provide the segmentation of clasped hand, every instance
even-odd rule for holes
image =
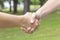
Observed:
[[[32,33],[37,29],[39,24],[39,20],[36,18],[36,14],[34,13],[27,12],[24,16],[24,20],[21,27],[22,30],[27,33]]]

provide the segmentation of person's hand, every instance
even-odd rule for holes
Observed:
[[[28,33],[30,33],[34,32],[37,28],[39,24],[39,20],[36,18],[36,14],[34,12],[33,14],[29,12],[28,12],[24,15],[25,19],[23,20],[25,20],[23,24],[23,27],[21,27],[22,30]]]

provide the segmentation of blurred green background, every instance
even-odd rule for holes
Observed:
[[[31,34],[24,33],[22,30],[19,28],[18,27],[15,27],[15,28],[0,28],[0,40],[60,40],[60,8],[58,8],[57,10],[50,14],[46,17],[44,19],[42,19],[42,21],[40,22],[41,23],[40,26],[38,28],[35,32]],[[14,6],[12,1],[15,1],[15,4],[17,2],[17,0],[0,0],[0,12],[10,13],[9,14],[21,15],[21,14],[25,14],[25,12],[34,12],[37,10],[46,2],[46,0],[18,0],[18,3],[17,4],[20,4],[16,7],[17,9],[14,9],[13,5]],[[9,5],[8,3],[10,3],[11,7]],[[24,3],[28,3],[28,4],[24,4]],[[26,5],[27,5],[27,8],[26,8]],[[6,2],[6,1],[8,1]],[[28,5],[28,4],[30,4]],[[16,5],[16,4],[15,5]],[[5,6],[4,6],[5,5]],[[25,6],[24,5],[25,5]],[[26,8],[26,9],[25,8]],[[28,9],[28,10],[27,9]],[[26,11],[25,10],[26,10]]]

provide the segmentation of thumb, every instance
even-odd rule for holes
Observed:
[[[31,19],[31,21],[29,22],[34,23],[35,21],[35,13],[33,13]]]

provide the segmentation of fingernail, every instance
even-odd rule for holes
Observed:
[[[30,27],[28,27],[27,30],[28,31],[32,28]]]
[[[31,20],[31,23],[34,23],[34,20]]]
[[[33,28],[30,30],[33,31],[35,29]]]
[[[34,31],[34,28],[30,28],[32,29],[28,32],[31,33]]]

